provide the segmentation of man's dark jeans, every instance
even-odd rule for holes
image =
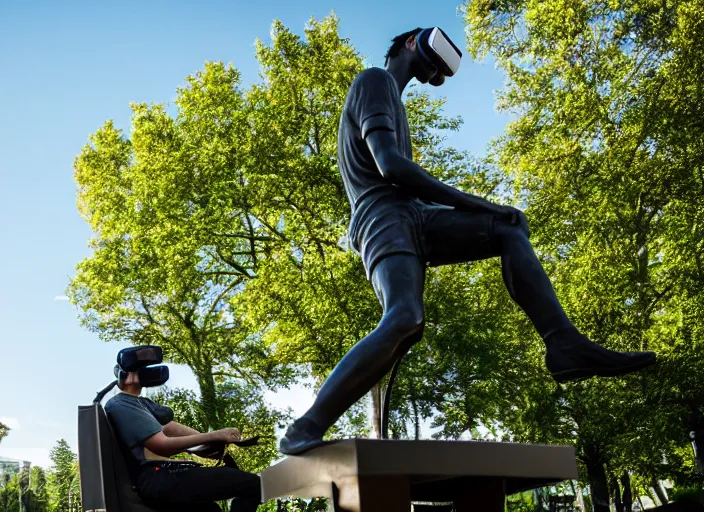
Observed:
[[[254,512],[261,501],[261,487],[259,475],[227,467],[202,467],[196,464],[179,461],[155,461],[140,467],[135,480],[136,489],[143,502],[156,509],[172,512],[177,511],[200,512],[205,511],[220,512],[216,502],[231,499],[230,512]]]

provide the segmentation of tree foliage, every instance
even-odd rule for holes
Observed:
[[[4,437],[6,437],[11,429],[7,426],[1,422],[0,423],[0,443]]]
[[[627,350],[655,349],[660,355],[659,369],[617,381],[596,381],[553,390],[536,383],[520,390],[528,405],[507,416],[510,428],[520,439],[574,441],[592,479],[599,472],[627,469],[649,477],[668,476],[681,480],[693,478],[693,462],[686,438],[689,417],[702,403],[702,294],[704,278],[701,256],[704,243],[702,196],[704,190],[703,157],[702,91],[704,11],[697,1],[629,1],[563,0],[548,2],[509,0],[483,0],[464,4],[469,50],[474,57],[491,54],[507,75],[507,84],[499,97],[499,105],[517,116],[494,147],[492,160],[512,180],[515,191],[527,207],[534,239],[569,315],[586,334],[612,348]]]
[[[71,451],[70,447],[64,439],[60,439],[50,453],[50,458],[52,465],[46,484],[47,494],[49,498],[49,507],[52,512],[75,512],[81,509],[80,489],[78,476],[77,455]],[[38,484],[41,479],[37,475]]]
[[[0,511],[5,512],[5,511],[10,512],[19,510],[20,502],[20,488],[22,476],[18,473],[12,476],[6,475],[6,479],[0,486]]]
[[[25,508],[27,512],[49,512],[49,498],[47,485],[48,485],[46,474],[42,468],[38,466],[33,466],[29,473],[29,485],[26,497]]]

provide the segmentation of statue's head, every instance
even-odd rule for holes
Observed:
[[[403,65],[408,66],[413,77],[423,84],[428,83],[435,86],[443,85],[446,77],[455,75],[461,62],[462,53],[441,28],[434,27],[426,29],[417,28],[394,37],[386,55],[386,63],[393,59],[399,59]]]

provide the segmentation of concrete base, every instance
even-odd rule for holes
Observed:
[[[261,473],[264,500],[290,496],[303,498],[328,497],[339,512],[410,512],[412,502],[453,502],[456,511],[503,512],[505,497],[510,494],[551,484],[564,480],[578,478],[574,449],[570,446],[534,445],[509,443],[463,441],[422,441],[354,439],[330,443],[299,456],[291,456]]]

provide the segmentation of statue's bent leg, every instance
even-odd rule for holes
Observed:
[[[426,210],[426,244],[427,258],[431,266],[473,261],[494,257],[501,257],[504,282],[511,297],[526,313],[544,340],[553,331],[573,328],[556,296],[551,283],[536,255],[524,229],[504,221],[492,214],[478,214],[428,206]]]
[[[503,279],[510,296],[525,312],[542,338],[548,340],[558,332],[572,330],[576,332],[576,328],[572,324],[565,313],[555,293],[551,282],[536,255],[525,231],[497,218],[494,222],[494,235],[498,251],[501,257]]]
[[[391,368],[396,359],[421,338],[424,324],[424,313],[422,300],[425,273],[423,264],[415,255],[397,254],[382,259],[373,270],[372,281],[383,308],[383,316],[376,328],[349,351],[338,364],[322,386],[312,407],[289,428],[280,446],[281,452],[289,454],[300,453],[318,445],[326,430],[347,410],[370,390]]]
[[[426,252],[430,265],[437,265],[478,260],[496,256],[501,256],[503,278],[510,296],[525,311],[546,344],[546,364],[552,375],[558,382],[563,382],[596,376],[619,376],[638,370],[655,363],[655,354],[651,352],[639,352],[625,353],[609,350],[591,341],[574,327],[561,306],[550,281],[536,255],[528,238],[527,226],[517,226],[490,214],[478,214],[440,208],[429,207],[426,212]]]

